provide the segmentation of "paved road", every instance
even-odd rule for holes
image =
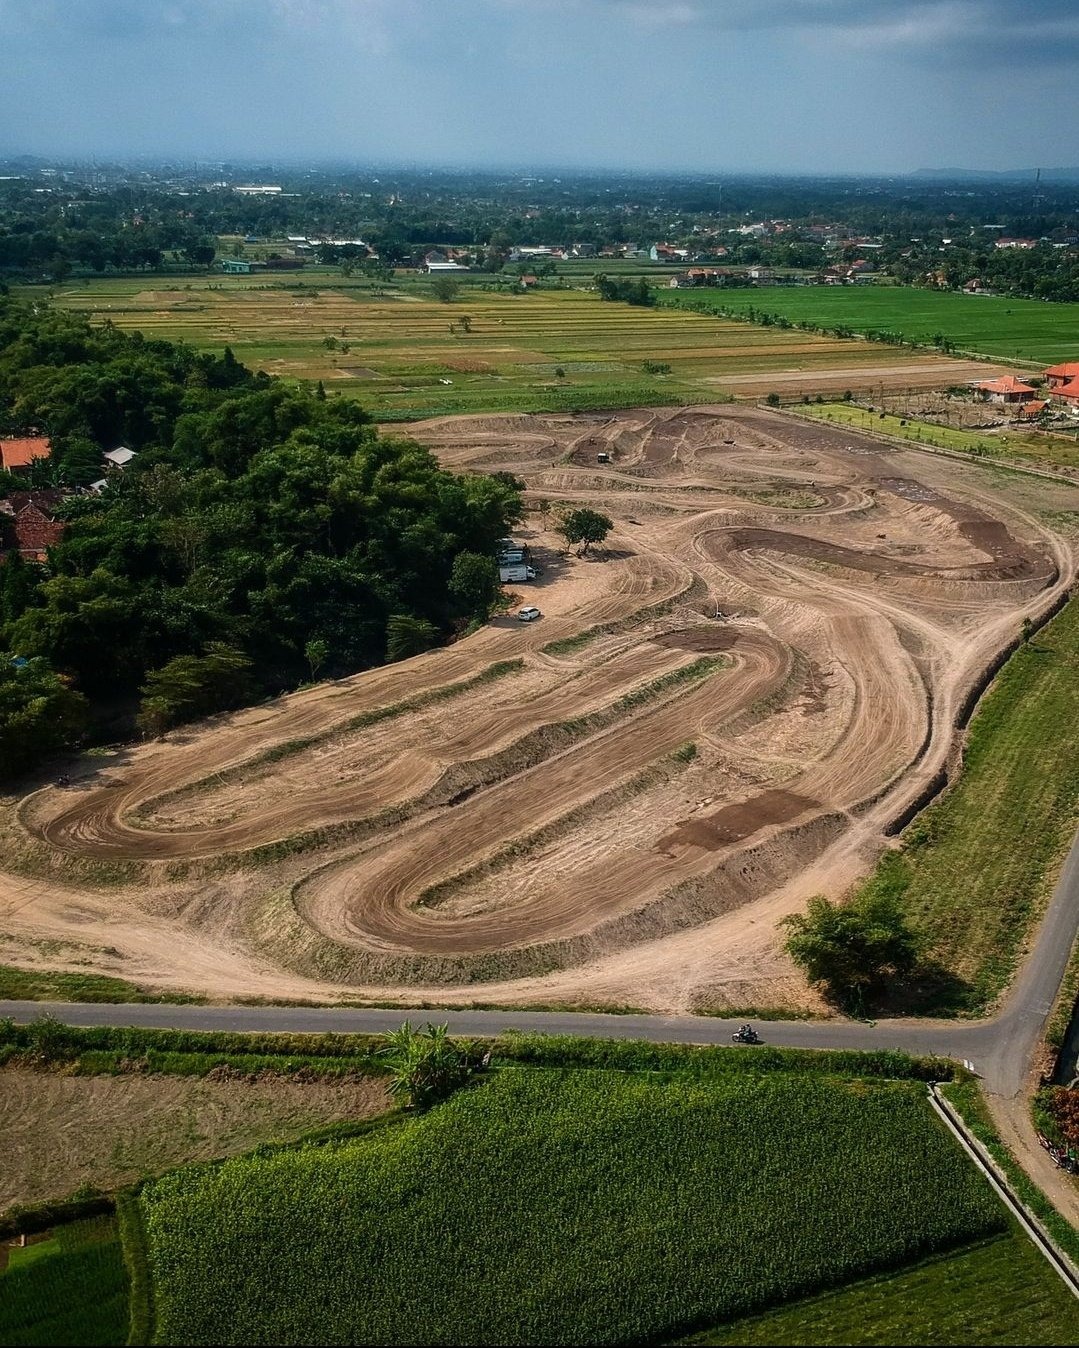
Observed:
[[[964,1022],[905,1019],[868,1023],[844,1021],[759,1021],[757,1027],[766,1043],[810,1049],[899,1049],[916,1054],[933,1054],[970,1062],[991,1094],[1012,1100],[1022,1088],[1046,1017],[1066,969],[1070,949],[1079,928],[1079,838],[1077,834],[1037,936],[1036,943],[1001,1012],[991,1020]],[[142,1026],[196,1030],[311,1032],[381,1032],[399,1025],[406,1016],[415,1023],[446,1022],[454,1033],[488,1037],[506,1029],[584,1036],[702,1044],[728,1044],[737,1020],[695,1016],[676,1017],[531,1011],[446,1010],[265,1006],[201,1006],[162,1004],[91,1004],[12,1001],[0,1004],[2,1011],[20,1021],[31,1020],[45,1011],[72,1025]]]

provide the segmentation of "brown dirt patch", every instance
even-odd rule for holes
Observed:
[[[390,1108],[384,1082],[375,1079],[337,1084],[298,1084],[287,1080],[219,1081],[177,1076],[69,1076],[56,1073],[11,1069],[0,1072],[0,1135],[3,1139],[4,1163],[0,1170],[0,1208],[64,1197],[83,1183],[109,1190],[178,1165],[243,1152],[263,1142],[286,1141],[329,1122],[367,1118]]]
[[[812,809],[819,808],[820,802],[783,789],[770,789],[740,803],[724,807],[708,815],[681,821],[674,830],[660,838],[656,844],[657,850],[668,851],[675,847],[693,846],[713,851],[738,843],[764,828],[785,823]]]

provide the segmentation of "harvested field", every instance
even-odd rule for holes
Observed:
[[[466,279],[454,304],[436,302],[425,279],[400,277],[388,285],[310,268],[301,278],[192,276],[168,290],[147,290],[142,280],[117,278],[79,280],[56,289],[54,303],[116,326],[217,351],[227,344],[246,365],[279,376],[323,381],[330,395],[354,397],[379,418],[394,419],[464,412],[622,407],[638,403],[708,403],[725,394],[754,399],[775,389],[788,397],[828,390],[939,389],[964,380],[992,377],[994,367],[859,340],[762,327],[663,305],[653,308],[603,302],[594,291],[543,289],[525,294],[490,293]],[[669,374],[649,374],[645,365],[669,365]]]
[[[258,1081],[134,1075],[69,1076],[53,1072],[9,1069],[0,1074],[0,1134],[4,1141],[4,1164],[0,1177],[0,1209],[62,1198],[84,1184],[109,1190],[176,1165],[244,1152],[261,1143],[288,1140],[323,1124],[366,1117],[390,1108],[382,1080],[302,1084],[277,1078]]]
[[[19,801],[3,825],[8,873],[0,882],[10,962],[36,965],[61,948],[68,966],[216,996],[429,996],[507,1001],[607,1001],[673,1010],[699,1004],[703,988],[715,1005],[806,1005],[811,999],[778,949],[775,921],[817,892],[837,892],[869,869],[892,826],[938,777],[956,746],[956,727],[985,671],[1022,627],[1054,605],[1075,576],[1073,545],[1047,522],[1079,509],[1079,488],[1029,477],[1019,480],[757,409],[723,406],[607,414],[444,418],[408,428],[451,468],[512,471],[525,478],[531,514],[521,532],[541,569],[527,596],[544,614],[526,626],[505,615],[452,647],[292,695],[73,768],[70,788],[42,788]],[[566,555],[542,506],[570,502],[605,510],[616,527],[598,556]]]

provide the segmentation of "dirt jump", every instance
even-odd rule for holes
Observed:
[[[528,517],[516,534],[532,548],[539,579],[516,590],[544,616],[525,625],[508,612],[456,644],[76,764],[68,787],[45,786],[9,804],[4,829],[1,960],[96,971],[214,997],[375,998],[626,1004],[662,1010],[813,1002],[781,952],[775,922],[817,892],[840,892],[871,864],[891,829],[918,802],[953,754],[970,695],[1024,622],[1048,612],[1075,577],[1072,543],[1052,526],[1054,513],[1079,508],[1079,488],[1046,480],[1016,478],[753,408],[723,407],[594,414],[447,418],[407,428],[454,471],[511,471],[526,481]],[[601,508],[616,524],[602,549],[581,558],[564,550],[554,529],[558,506]]]

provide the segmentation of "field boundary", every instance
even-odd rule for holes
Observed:
[[[1037,1218],[1013,1192],[1006,1177],[989,1153],[969,1130],[963,1118],[939,1092],[936,1083],[931,1082],[927,1088],[931,1106],[966,1152],[977,1168],[987,1179],[1000,1199],[1008,1208],[1075,1298],[1079,1300],[1079,1273]]]
[[[798,406],[790,405],[770,406],[761,399],[754,404],[759,410],[779,413],[809,424],[834,430],[847,429],[853,435],[874,439],[896,449],[909,449],[966,464],[1025,474],[1074,486],[1079,474],[1035,468],[1008,458],[980,459],[963,452],[929,445],[922,442],[889,435],[871,428],[842,427],[801,411]]]

